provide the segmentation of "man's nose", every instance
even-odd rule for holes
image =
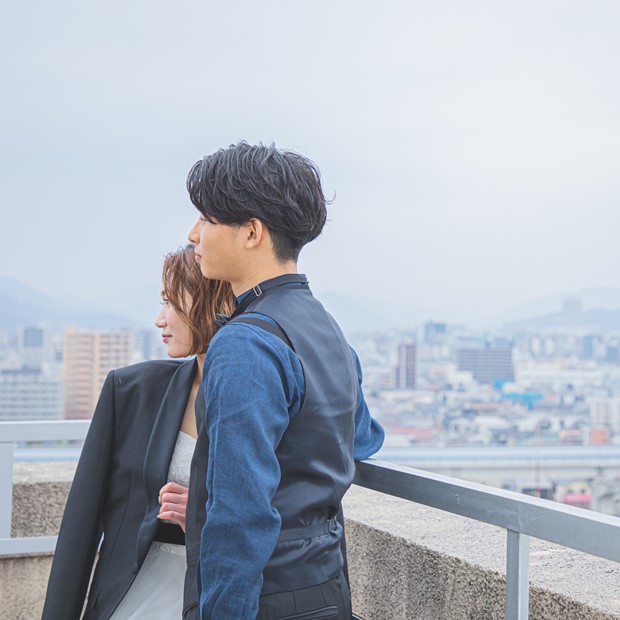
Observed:
[[[196,245],[199,243],[199,230],[200,220],[197,220],[190,230],[188,234],[188,240]]]

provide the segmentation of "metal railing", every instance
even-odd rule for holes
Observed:
[[[506,620],[527,620],[529,601],[529,537],[534,537],[620,563],[620,518],[610,516],[549,501],[382,461],[370,460],[357,464],[354,484],[373,490],[503,528],[507,531],[506,598]],[[85,438],[90,421],[48,421],[42,422],[0,422],[0,556],[54,551],[56,536],[11,538],[13,452],[15,441],[78,440]]]
[[[15,443],[29,441],[84,440],[91,420],[56,420],[47,421],[0,422],[0,556],[53,552],[55,547],[57,536],[20,537],[16,538],[11,538],[12,506],[12,484]]]
[[[527,620],[529,604],[529,540],[530,536],[620,563],[620,518],[606,515],[488,486],[381,461],[358,462],[354,484],[390,495],[493,525],[507,530],[506,592],[506,620]]]

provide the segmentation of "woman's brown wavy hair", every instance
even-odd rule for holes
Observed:
[[[217,329],[215,322],[217,313],[230,314],[234,307],[234,297],[229,283],[203,277],[195,257],[194,246],[190,244],[165,255],[162,273],[162,293],[178,313],[187,323],[191,331],[192,347],[192,354],[204,353]],[[188,298],[191,304],[186,307]]]

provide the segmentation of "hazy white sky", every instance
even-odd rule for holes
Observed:
[[[322,169],[327,192],[336,195],[324,235],[301,253],[300,268],[309,274],[314,290],[391,301],[396,297],[438,318],[489,316],[536,297],[594,286],[618,287],[620,262],[620,4],[614,1],[439,2],[286,0],[254,2],[134,1],[83,2],[5,2],[0,15],[2,140],[0,146],[0,201],[5,224],[0,229],[0,273],[57,295],[103,300],[121,312],[126,291],[158,291],[161,255],[183,242],[196,214],[185,193],[185,177],[193,162],[205,154],[240,139],[269,141],[310,155]]]

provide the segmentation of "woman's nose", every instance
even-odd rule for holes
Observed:
[[[155,322],[156,327],[161,328],[165,326],[166,322],[164,312],[164,308],[162,308],[156,317]]]

